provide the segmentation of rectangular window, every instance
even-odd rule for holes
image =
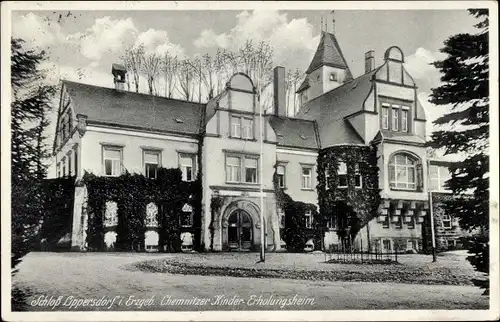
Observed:
[[[325,169],[325,190],[328,190],[329,188],[329,182],[328,184],[330,176],[328,169]]]
[[[160,151],[144,151],[143,153],[144,167],[144,173],[147,178],[155,179],[157,178],[158,170],[159,166],[160,168]]]
[[[277,175],[278,183],[280,188],[285,188],[286,184],[285,180],[286,174],[286,169],[284,165],[278,165],[277,168]]]
[[[312,189],[312,167],[302,167],[302,176],[301,185],[302,189]]]
[[[61,176],[61,163],[59,163],[61,162],[57,163],[57,177],[60,178]]]
[[[390,240],[386,239],[384,239],[383,242],[383,251],[391,251],[391,244]]]
[[[339,183],[338,186],[340,188],[345,188],[348,186],[347,171],[347,166],[345,162],[339,162],[338,167],[338,173],[337,171]]]
[[[62,177],[66,177],[66,159],[64,159],[66,158],[62,159],[61,164],[62,162]]]
[[[122,156],[122,149],[113,147],[104,147],[103,153],[104,171],[104,176],[118,176],[121,174]]]
[[[362,188],[362,177],[360,172],[359,163],[356,163],[355,166],[355,187],[358,188]]]
[[[330,229],[335,229],[336,227],[336,221],[334,217],[331,217],[327,218],[327,228]]]
[[[389,108],[383,106],[382,109],[382,128],[385,129],[389,129]]]
[[[248,183],[257,183],[257,175],[258,159],[249,158],[245,158],[245,182]]]
[[[226,181],[229,182],[240,182],[241,168],[241,159],[238,157],[228,157],[230,156],[226,157]]]
[[[231,116],[231,136],[237,138],[241,138],[241,118],[239,117]]]
[[[398,131],[399,127],[399,109],[397,108],[392,108],[392,130],[394,131]]]
[[[434,165],[430,165],[429,169],[430,187],[428,188],[432,191],[438,190],[439,188],[439,174],[438,167]]]
[[[242,137],[245,139],[253,139],[253,119],[243,118],[241,119],[242,125]]]
[[[408,132],[408,116],[409,110],[403,108],[401,112],[401,131],[404,132]]]
[[[450,215],[446,214],[444,214],[442,218],[442,222],[443,228],[447,229],[451,229],[452,227],[452,220]]]
[[[311,210],[307,210],[305,214],[305,227],[308,228],[312,228],[313,218],[312,219],[312,214]]]
[[[194,181],[196,178],[195,166],[196,164],[196,155],[190,154],[181,153],[180,155],[179,153],[179,166],[182,172],[182,180],[185,181]]]

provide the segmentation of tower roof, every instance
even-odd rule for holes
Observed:
[[[314,56],[306,72],[308,74],[320,67],[325,65],[339,68],[346,69],[346,77],[345,81],[352,80],[352,75],[335,36],[332,33],[322,32],[321,38],[318,46]]]

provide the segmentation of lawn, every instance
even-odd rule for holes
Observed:
[[[466,260],[465,252],[454,252],[441,255],[434,264],[431,256],[418,254],[398,256],[398,263],[390,264],[350,264],[326,263],[324,254],[306,254],[272,253],[266,254],[266,262],[258,263],[259,253],[220,253],[198,254],[178,254],[172,257],[144,261],[133,264],[128,268],[158,273],[166,273],[188,275],[250,277],[282,278],[308,280],[331,281],[354,281],[417,284],[456,285],[472,285],[471,279],[480,276]]]

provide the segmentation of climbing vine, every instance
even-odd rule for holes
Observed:
[[[115,249],[125,251],[140,251],[144,249],[146,205],[152,202],[158,207],[157,215],[159,239],[159,251],[180,251],[181,242],[180,233],[184,230],[180,224],[183,206],[187,203],[193,208],[193,227],[186,230],[199,235],[201,205],[199,180],[192,182],[183,182],[180,169],[171,169],[159,168],[157,178],[151,179],[139,174],[131,174],[127,172],[119,177],[108,177],[96,176],[86,172],[82,181],[87,187],[88,198],[87,207],[89,216],[87,234],[87,243],[90,250],[99,251],[104,250],[104,235],[108,228],[104,227],[103,219],[106,207],[106,202],[116,202],[118,223],[115,229],[116,235]]]
[[[336,222],[338,237],[342,240],[348,237],[351,241],[364,226],[377,215],[378,208],[381,201],[379,185],[379,179],[377,161],[377,147],[373,146],[337,146],[324,149],[319,152],[317,172],[318,176],[318,195],[320,212],[325,222],[331,218]],[[347,188],[339,188],[339,178],[338,171],[340,162],[344,162],[347,167]],[[356,187],[356,170],[358,170],[362,181],[361,187]],[[326,170],[329,175],[327,179],[325,175]],[[357,164],[360,169],[355,169]]]
[[[42,209],[43,216],[38,239],[40,240],[44,239],[51,251],[61,246],[57,245],[61,238],[72,232],[72,216],[74,204],[75,182],[75,177],[63,177],[65,178],[45,179],[40,184],[40,191],[43,196],[40,200],[43,200]],[[63,246],[69,250],[69,244]]]
[[[320,250],[322,237],[324,232],[322,222],[318,213],[316,205],[293,200],[280,186],[279,188],[278,178],[275,165],[275,171],[273,177],[273,181],[277,204],[285,214],[285,228],[281,231],[283,232],[282,239],[286,242],[288,252],[303,252],[307,242],[309,239],[313,239],[315,248]],[[310,211],[313,218],[311,228],[306,228],[306,218],[305,213]]]

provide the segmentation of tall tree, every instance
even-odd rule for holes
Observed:
[[[157,95],[156,88],[157,82],[160,75],[162,62],[161,57],[154,53],[149,53],[142,56],[143,61],[141,65],[142,69],[147,81],[148,89],[148,93],[151,95]]]
[[[459,217],[461,227],[474,233],[469,244],[469,253],[474,254],[467,258],[477,270],[489,274],[489,152],[489,56],[488,9],[470,9],[469,13],[481,21],[474,26],[479,30],[474,34],[457,34],[447,39],[441,52],[448,56],[443,60],[435,62],[434,66],[438,68],[442,74],[441,80],[444,84],[432,90],[430,101],[436,105],[451,106],[453,110],[435,120],[434,124],[439,125],[450,124],[451,129],[435,131],[432,135],[430,144],[431,148],[444,148],[445,154],[466,153],[467,157],[463,161],[455,163],[451,168],[452,176],[447,184],[457,198],[452,202],[446,203],[446,211]],[[486,294],[489,289],[489,281],[476,281],[478,286],[486,288]]]
[[[132,75],[135,86],[135,92],[139,92],[140,75],[143,69],[142,67],[144,60],[145,51],[143,45],[139,45],[137,46],[132,46],[127,49],[122,57],[123,62],[129,73],[133,74]]]
[[[47,115],[52,109],[50,103],[56,92],[55,86],[44,84],[45,72],[39,68],[41,63],[46,59],[45,51],[28,50],[23,47],[24,40],[18,39],[11,39],[11,84],[12,88],[11,107],[11,143],[12,205],[11,211],[12,219],[12,269],[18,264],[24,255],[30,251],[43,215],[40,210],[42,192],[38,188],[38,183],[46,176],[46,166],[43,159],[50,154],[44,142],[44,134],[49,124]]]
[[[179,85],[178,90],[180,93],[183,100],[191,101],[193,97],[194,87],[195,83],[194,80],[196,76],[194,71],[192,62],[187,58],[180,62],[177,77],[178,83]]]
[[[179,63],[178,59],[170,54],[171,53],[166,52],[164,56],[163,63],[162,65],[163,69],[165,84],[165,96],[172,99],[176,83],[177,75],[179,67]]]

